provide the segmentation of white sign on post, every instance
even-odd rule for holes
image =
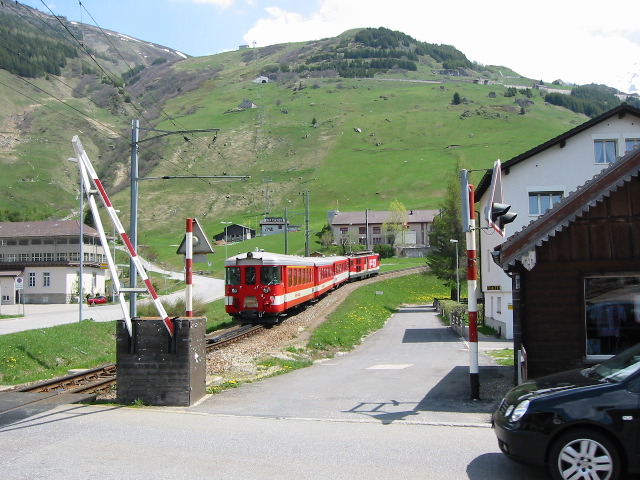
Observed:
[[[22,290],[23,288],[24,279],[20,277],[16,277],[15,280],[14,285],[15,283],[15,289],[18,290]]]

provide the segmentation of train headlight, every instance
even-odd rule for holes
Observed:
[[[270,288],[268,287],[264,287],[263,290],[264,293],[266,294],[270,292]]]
[[[238,293],[238,289],[234,287],[232,289],[231,287],[231,292],[232,294],[236,294]]]

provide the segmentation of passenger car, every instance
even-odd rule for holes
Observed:
[[[493,416],[493,425],[501,451],[509,458],[520,463],[548,466],[553,479],[577,479],[612,480],[624,478],[623,473],[640,473],[640,406],[640,343],[600,364],[589,368],[572,370],[526,382],[509,391]]]
[[[91,306],[98,304],[106,304],[108,300],[106,296],[94,296],[96,297],[91,297],[87,299],[87,303],[90,307]]]

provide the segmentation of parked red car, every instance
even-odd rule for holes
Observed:
[[[87,301],[87,305],[92,306],[98,304],[106,304],[107,302],[107,298],[108,297],[100,295],[102,296],[97,296],[88,298]]]

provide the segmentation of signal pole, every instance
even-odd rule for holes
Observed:
[[[470,363],[469,370],[471,394],[471,400],[480,400],[479,389],[480,385],[479,378],[478,344],[477,319],[477,300],[476,296],[477,280],[477,265],[475,231],[475,214],[474,205],[475,201],[474,192],[474,187],[468,183],[468,170],[460,170],[462,229],[466,234],[467,260],[468,302],[469,332]]]

